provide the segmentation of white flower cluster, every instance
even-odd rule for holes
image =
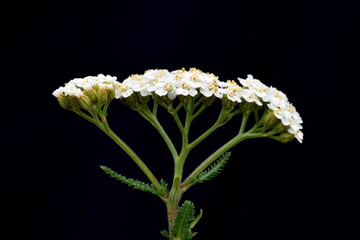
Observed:
[[[237,78],[243,86],[243,87],[247,87],[250,94],[254,94],[255,102],[259,105],[256,99],[261,98],[262,102],[266,103],[269,108],[274,111],[274,115],[281,121],[284,126],[289,126],[288,132],[294,135],[301,144],[303,137],[303,133],[301,132],[302,126],[303,121],[299,114],[296,110],[294,106],[289,102],[287,96],[282,92],[273,87],[268,87],[256,79],[254,79],[252,75],[248,75],[246,79]]]
[[[298,112],[296,111],[294,106],[290,104],[285,94],[273,87],[269,87],[264,84],[250,75],[245,79],[238,78],[241,86],[233,80],[224,82],[219,80],[218,77],[211,73],[205,73],[200,70],[191,67],[187,72],[184,68],[170,72],[164,69],[147,70],[143,75],[135,74],[130,76],[121,83],[116,81],[116,77],[106,76],[101,74],[96,77],[77,78],[72,80],[64,86],[54,91],[53,95],[57,97],[62,94],[78,97],[84,95],[84,91],[92,89],[95,85],[102,89],[106,89],[115,90],[115,98],[126,98],[136,92],[143,96],[148,96],[154,93],[159,96],[166,96],[171,100],[175,99],[177,95],[188,96],[194,96],[199,93],[206,97],[214,96],[221,99],[224,95],[231,101],[240,103],[244,101],[257,104],[261,107],[264,103],[269,108],[274,111],[274,115],[281,121],[283,125],[289,126],[288,132],[292,134],[301,142],[303,138],[302,128],[301,124],[302,120]]]
[[[187,72],[183,67],[183,69],[170,72],[167,70],[148,70],[142,75],[134,74],[124,80],[116,90],[116,98],[127,97],[134,92],[138,92],[143,96],[151,95],[153,92],[160,96],[166,96],[171,100],[175,99],[177,95],[189,96],[193,96],[197,95],[199,90],[201,94],[207,97],[214,95],[219,98],[222,98],[225,90],[220,87],[225,87],[226,83],[219,81],[217,76],[213,74],[204,73],[198,69],[192,68]]]
[[[273,87],[269,87],[259,81],[250,75],[245,79],[238,78],[242,86],[233,81],[222,82],[214,74],[206,73],[192,67],[189,71],[183,69],[170,72],[167,70],[148,70],[142,75],[135,74],[129,77],[117,86],[116,91],[116,98],[124,97],[128,97],[134,92],[138,92],[143,96],[151,95],[153,92],[160,96],[166,96],[172,100],[178,95],[188,96],[186,95],[194,96],[200,93],[207,97],[214,95],[218,98],[222,98],[225,94],[229,100],[240,103],[241,101],[254,102],[261,107],[265,103],[269,108],[273,110],[276,117],[281,120],[282,124],[289,127],[289,132],[294,135],[301,143],[303,138],[303,133],[300,131],[302,120],[298,112],[296,111],[294,106],[289,103],[285,94]]]
[[[119,84],[121,84],[115,80],[118,78],[107,75],[100,74],[97,76],[90,76],[83,78],[76,78],[66,83],[64,87],[61,87],[57,89],[53,92],[54,97],[59,97],[62,93],[66,96],[74,96],[78,98],[85,95],[84,94],[84,90],[87,91],[92,90],[95,86],[99,88],[100,89],[114,89],[114,86]]]

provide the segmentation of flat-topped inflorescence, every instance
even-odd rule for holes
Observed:
[[[299,142],[302,142],[303,134],[301,131],[303,121],[293,105],[288,100],[287,96],[282,92],[273,87],[268,87],[259,80],[250,75],[245,79],[238,78],[239,82],[232,80],[220,81],[218,77],[211,73],[207,73],[191,67],[188,71],[183,68],[171,72],[165,69],[146,70],[144,74],[133,74],[120,83],[116,81],[116,77],[106,76],[100,74],[96,77],[76,78],[53,92],[53,95],[58,98],[61,106],[67,109],[73,110],[79,108],[83,108],[87,110],[93,107],[101,108],[105,103],[109,103],[114,98],[124,100],[128,100],[135,94],[138,98],[142,98],[152,96],[156,101],[159,97],[168,101],[173,101],[177,96],[194,97],[200,94],[206,98],[215,97],[223,100],[232,102],[231,107],[238,105],[244,107],[245,103],[247,111],[252,108],[263,108],[269,111],[265,119],[265,127],[274,127],[279,130],[279,133],[286,132],[290,134],[287,139],[291,140],[291,136],[296,137]]]

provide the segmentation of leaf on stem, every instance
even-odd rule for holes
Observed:
[[[162,187],[161,191],[159,191],[159,194],[162,196],[166,196],[164,195],[169,194],[168,184],[165,180],[161,179],[160,182],[161,187]]]
[[[166,230],[162,230],[160,233],[166,238],[171,239],[171,238],[168,231]]]
[[[159,192],[152,184],[145,183],[141,181],[130,178],[128,178],[119,174],[111,169],[105,166],[100,166],[101,169],[106,173],[112,177],[116,179],[129,186],[142,191],[147,192],[164,197],[166,192],[167,194],[168,192],[167,185],[168,185],[162,178],[160,182],[162,188]]]
[[[201,218],[203,213],[202,209],[200,209],[200,213],[199,214],[191,224],[190,227],[191,229],[195,227],[195,226]]]
[[[217,176],[223,168],[229,159],[231,155],[231,152],[226,152],[212,165],[203,171],[194,179],[194,183],[203,183],[203,182],[211,179]]]
[[[193,203],[189,201],[185,201],[181,207],[179,208],[176,216],[174,219],[173,225],[171,231],[171,235],[170,239],[174,239],[189,240],[193,238],[197,233],[195,232],[191,232],[192,229],[201,217],[202,213],[202,210],[195,220],[194,213],[194,205]]]

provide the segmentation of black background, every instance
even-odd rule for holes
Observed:
[[[267,138],[245,141],[232,150],[232,158],[219,177],[207,183],[193,187],[182,198],[194,201],[197,210],[204,209],[203,218],[196,227],[200,239],[360,239],[359,176],[360,164],[356,153],[358,129],[358,58],[356,34],[359,30],[358,7],[349,1],[300,1],[85,1],[14,2],[2,9],[1,19],[2,29],[1,61],[2,75],[2,147],[0,174],[1,199],[0,214],[3,222],[0,226],[0,239],[161,239],[159,231],[167,227],[165,204],[152,195],[133,190],[106,176],[98,166],[105,165],[129,177],[146,180],[129,157],[96,127],[72,113],[61,108],[51,92],[71,79],[102,73],[117,76],[120,81],[131,75],[152,68],[165,68],[170,70],[193,67],[219,75],[221,80],[234,79],[251,74],[265,83],[284,91],[304,119],[304,144],[294,141],[285,145]],[[115,101],[109,107],[109,122],[115,132],[131,146],[157,176],[171,182],[173,167],[171,156],[162,139],[150,125],[133,111]],[[233,119],[229,125],[216,132],[191,153],[185,166],[185,175],[189,174],[206,156],[224,143],[239,126],[239,119]],[[198,135],[215,121],[220,106],[214,104],[194,125],[191,137]],[[164,111],[159,111],[166,129],[177,145],[181,142],[176,127]]]

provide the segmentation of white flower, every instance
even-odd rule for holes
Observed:
[[[163,83],[165,82],[160,82],[156,84],[157,88],[155,91],[156,94],[160,96],[164,96],[167,95],[170,100],[171,100],[175,99],[177,95],[176,92],[175,84],[173,82],[169,82]]]
[[[185,78],[186,71],[183,67],[181,70],[176,70],[171,72],[171,73],[173,76],[175,80],[181,80]]]
[[[193,88],[196,89],[201,87],[202,85],[203,79],[201,75],[199,76],[198,74],[194,73],[187,73],[189,74],[185,74],[184,78],[189,85]]]
[[[283,116],[285,117],[281,118],[281,121],[283,125],[288,126],[294,130],[298,130],[302,129],[301,123],[297,120],[299,119],[294,119],[293,117]]]
[[[148,80],[148,81],[152,81],[155,80],[160,79],[169,75],[170,75],[169,71],[165,69],[163,69],[157,70],[159,69],[151,70],[152,69],[145,71],[144,76],[144,78]]]
[[[246,91],[245,90],[247,89],[244,89],[237,84],[236,84],[234,80],[230,81],[229,79],[227,82],[227,87],[225,91],[224,92],[227,96],[228,99],[234,102],[238,102],[239,103],[242,101],[241,98],[248,95]]]
[[[57,97],[64,93],[65,89],[64,87],[60,87],[53,92],[53,96]]]
[[[129,85],[125,83],[119,83],[115,85],[115,98],[118,99],[121,97],[127,98],[128,97],[133,93],[133,89],[129,87]]]
[[[270,102],[272,105],[277,106],[283,108],[287,105],[288,101],[288,100],[285,94],[282,92],[273,87],[270,87],[268,90],[266,96],[262,99],[266,102]]]
[[[65,96],[74,96],[78,98],[84,95],[81,89],[77,88],[74,84],[67,84],[64,89],[64,92]]]
[[[286,107],[286,110],[291,114],[292,118],[294,118],[297,122],[301,124],[302,122],[303,124],[302,118],[301,118],[299,113],[297,112],[295,108],[292,104],[288,103]]]
[[[291,128],[289,128],[288,132],[294,135],[297,140],[298,140],[301,144],[303,140],[303,133],[299,130],[295,130]]]
[[[222,98],[223,97],[223,93],[222,90],[220,90],[218,82],[219,81],[213,80],[211,82],[207,83],[208,82],[203,82],[201,87],[200,89],[200,93],[206,97],[210,97],[210,96],[214,95],[218,98]]]
[[[266,97],[268,90],[269,92],[269,87],[268,87],[264,84],[259,81],[255,82],[248,88],[251,90],[255,93],[257,97],[262,98]]]
[[[148,86],[146,88],[147,91],[151,93],[152,92],[153,92],[157,89],[159,88],[159,80],[155,79],[157,80],[150,81],[148,82]]]
[[[262,102],[261,104],[260,100],[253,91],[245,89],[244,91],[243,89],[242,97],[248,102],[255,102],[257,105],[262,106]]]
[[[274,114],[278,119],[289,118],[291,117],[291,114],[287,111],[285,110],[287,109],[284,109],[278,106],[271,103],[268,103],[267,105],[270,109],[274,111]]]
[[[251,87],[255,84],[260,83],[260,81],[256,79],[254,79],[252,75],[248,74],[246,79],[244,79],[238,78],[238,79],[243,86],[251,88],[249,87]]]
[[[182,95],[185,96],[189,95],[193,97],[198,93],[196,89],[190,86],[191,82],[190,84],[189,81],[183,80],[178,84],[176,91],[174,92],[178,95]]]
[[[143,96],[146,96],[151,95],[151,91],[150,93],[147,89],[149,85],[149,81],[148,79],[143,76],[145,75],[132,74],[134,75],[132,75],[123,81],[123,83],[127,84],[134,92],[141,92],[139,93]]]

